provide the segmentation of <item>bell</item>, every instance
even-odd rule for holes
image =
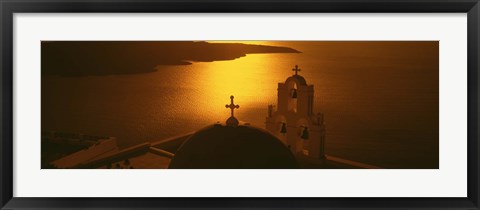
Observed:
[[[308,127],[304,127],[303,132],[302,130],[302,135],[300,137],[305,140],[309,138],[309,136]]]
[[[286,125],[285,123],[282,123],[282,127],[281,128],[280,133],[285,134],[287,132]]]
[[[296,89],[292,89],[292,98],[297,98],[297,93]]]

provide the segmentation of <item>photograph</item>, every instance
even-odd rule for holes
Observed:
[[[41,169],[323,169],[439,169],[439,41],[378,41],[232,40],[150,41],[132,40],[123,41],[42,40],[41,45],[41,139],[32,139],[41,142]]]

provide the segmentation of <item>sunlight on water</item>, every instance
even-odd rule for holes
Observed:
[[[200,101],[209,102],[203,108],[207,110],[221,110],[222,106],[230,102],[229,99],[230,95],[235,96],[235,103],[240,105],[240,110],[235,111],[241,116],[245,111],[257,106],[265,105],[265,100],[272,99],[272,95],[275,95],[272,90],[275,84],[271,84],[265,83],[263,76],[260,72],[264,71],[271,65],[272,59],[265,55],[260,56],[252,56],[247,59],[242,58],[235,62],[215,62],[211,64],[194,64],[203,69],[204,73],[196,80],[198,87],[203,87],[204,90],[198,96]],[[218,119],[225,119],[229,110],[225,109],[220,112],[216,111]],[[247,121],[250,119],[243,119],[242,120]]]

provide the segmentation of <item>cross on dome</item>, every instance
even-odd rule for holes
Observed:
[[[232,96],[234,95],[230,96],[231,102],[231,104],[228,104],[224,107],[231,109],[231,117],[234,117],[234,109],[238,109],[239,107],[239,105],[235,105],[234,102],[234,96]]]
[[[238,126],[239,122],[234,116],[234,109],[239,109],[239,105],[235,105],[234,102],[234,95],[230,96],[231,102],[230,104],[225,105],[225,107],[231,109],[231,116],[227,119],[226,123],[228,126],[232,126],[234,127]]]
[[[292,69],[292,71],[295,71],[295,75],[298,75],[298,71],[300,71],[302,70],[298,68],[298,65],[295,65],[295,68]]]

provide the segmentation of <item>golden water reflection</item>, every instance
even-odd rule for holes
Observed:
[[[216,110],[210,112],[210,115],[217,119],[221,120],[227,118],[230,114],[228,109],[223,108],[225,104],[229,103],[229,99],[230,95],[235,96],[235,104],[240,104],[240,110],[236,110],[235,112],[239,118],[245,117],[244,113],[254,107],[266,107],[267,104],[276,102],[276,83],[271,83],[265,82],[266,78],[271,77],[271,73],[267,73],[274,59],[270,59],[268,55],[249,55],[248,59],[241,58],[234,62],[222,61],[211,63],[195,63],[195,65],[204,72],[195,80],[195,86],[202,87],[202,92],[197,95],[199,101],[204,102],[205,110]],[[239,119],[245,121],[250,121],[247,119]]]

